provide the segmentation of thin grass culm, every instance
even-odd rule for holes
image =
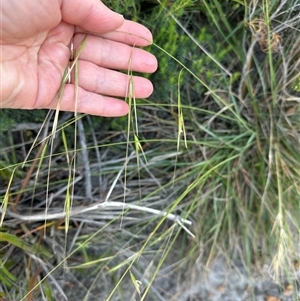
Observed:
[[[1,215],[0,300],[26,300],[181,301],[194,300],[217,301],[221,300],[240,301],[299,301],[300,293],[300,77],[299,1],[234,1],[208,0],[108,1],[104,3],[130,19],[146,25],[153,33],[154,41],[148,49],[158,58],[159,68],[155,74],[146,75],[154,84],[154,93],[147,99],[137,98],[133,67],[137,46],[132,46],[127,69],[122,71],[128,80],[126,101],[130,109],[128,116],[113,119],[61,112],[59,108],[43,122],[27,122],[23,126],[26,130],[15,127],[6,135],[0,158],[0,204]],[[79,68],[76,62],[85,44],[84,39],[71,66],[77,90]],[[60,92],[69,77],[70,70],[65,73]]]

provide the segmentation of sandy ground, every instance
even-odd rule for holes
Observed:
[[[104,273],[93,276],[92,271],[82,274],[78,274],[71,270],[65,270],[64,274],[57,275],[56,278],[64,290],[65,298],[57,291],[57,300],[76,300],[103,301],[107,300],[116,301],[137,301],[141,300],[152,301],[250,301],[293,301],[300,300],[300,268],[298,265],[294,271],[290,271],[290,275],[282,278],[278,283],[270,277],[269,269],[268,265],[263,266],[261,271],[255,275],[249,276],[241,263],[236,264],[232,263],[230,267],[223,258],[214,259],[208,267],[201,262],[197,262],[193,271],[177,274],[170,265],[162,267],[151,287],[145,299],[141,299],[135,289],[130,277],[125,277],[118,290],[108,299],[109,295],[115,287],[116,280]],[[148,280],[141,275],[141,290],[145,286]],[[92,288],[89,292],[89,287],[94,287]]]

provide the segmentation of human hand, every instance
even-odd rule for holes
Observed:
[[[128,106],[124,101],[114,97],[126,97],[129,79],[127,75],[116,70],[130,70],[148,73],[154,72],[157,67],[157,60],[152,54],[136,47],[149,45],[152,41],[152,36],[149,30],[140,24],[131,21],[127,21],[120,15],[110,10],[100,0],[42,0],[38,1],[26,0],[11,0],[0,2],[2,18],[0,37],[0,108],[39,109],[43,108],[56,109],[58,102],[58,93],[64,72],[69,63],[71,39],[74,35],[74,48],[78,49],[87,32],[88,34],[85,46],[78,60],[78,89],[77,108],[78,112],[104,116],[119,116],[127,114]],[[75,91],[74,80],[70,84],[65,85],[59,109],[66,111],[75,111]],[[140,98],[147,97],[153,92],[151,81],[134,75],[133,80],[135,97]]]

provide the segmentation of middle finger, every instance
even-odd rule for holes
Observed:
[[[120,70],[130,70],[140,72],[151,73],[156,71],[157,67],[157,61],[154,55],[144,50],[118,42],[114,41],[91,35],[88,35],[83,49],[79,57],[80,60],[88,61],[99,66],[106,68]],[[74,49],[79,49],[85,35],[81,34],[76,34],[74,37]]]

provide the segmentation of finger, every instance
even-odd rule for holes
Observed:
[[[117,117],[126,115],[128,112],[128,104],[122,100],[101,95],[87,91],[80,87],[78,87],[77,101],[75,94],[75,89],[74,85],[68,84],[65,87],[63,95],[60,104],[60,110],[65,111],[77,112],[106,117]],[[48,108],[51,109],[57,109],[58,100],[56,97],[51,103]]]
[[[66,0],[62,1],[62,5],[61,9],[62,15],[62,19],[66,22],[79,26],[84,30],[99,33],[105,33],[114,30],[119,27],[123,24],[124,20],[123,16],[119,15],[108,8],[99,0]]]
[[[80,60],[84,60],[106,68],[122,70],[131,70],[139,72],[151,73],[156,71],[157,67],[157,61],[155,56],[142,49],[132,47],[128,45],[94,36],[89,35],[87,39],[82,52],[79,57]],[[75,49],[79,49],[80,45],[84,38],[84,35],[78,34],[74,38],[74,45]]]
[[[136,46],[143,47],[152,44],[153,39],[152,34],[149,29],[142,25],[133,21],[125,20],[123,25],[112,31],[100,34],[96,32],[92,32],[99,35],[104,38],[123,43]],[[80,33],[87,32],[83,28],[77,27],[75,32]]]
[[[108,32],[101,35],[102,37],[123,43],[131,45],[140,46],[146,46],[152,44],[153,39],[152,34],[149,29],[142,25],[138,23],[131,21],[127,20],[123,23],[124,24],[112,32]]]
[[[91,92],[112,96],[121,97],[127,97],[130,77],[126,74],[105,68],[103,68],[89,62],[83,61],[78,61],[78,84],[84,89]],[[147,79],[133,75],[132,80],[133,82],[134,96],[138,98],[144,98],[148,97],[152,94],[153,90],[153,86],[151,82]],[[72,77],[74,80],[74,75]]]

